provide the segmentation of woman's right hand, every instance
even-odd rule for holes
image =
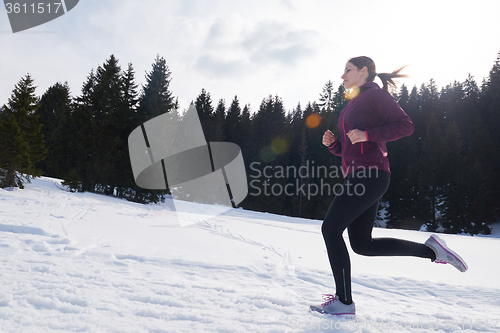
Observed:
[[[336,140],[335,135],[329,130],[328,130],[324,133],[323,137],[322,142],[324,145],[328,147],[333,144]]]

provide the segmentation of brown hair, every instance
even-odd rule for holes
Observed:
[[[364,56],[360,56],[352,58],[348,61],[354,65],[360,70],[366,66],[368,70],[368,75],[367,82],[372,82],[377,75],[380,78],[383,84],[383,89],[388,91],[388,86],[396,87],[396,85],[392,78],[402,78],[409,77],[405,74],[399,74],[406,66],[400,68],[395,70],[391,73],[376,73],[376,67],[374,62],[371,58]]]

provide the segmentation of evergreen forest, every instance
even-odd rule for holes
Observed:
[[[128,150],[128,135],[146,121],[167,112],[175,113],[181,118],[183,112],[170,87],[172,74],[163,56],[156,57],[141,86],[136,83],[136,74],[132,64],[122,67],[113,54],[103,64],[90,71],[78,94],[74,97],[67,83],[56,82],[40,96],[35,95],[36,79],[27,74],[14,87],[10,98],[0,108],[0,187],[21,187],[35,177],[44,176],[62,179],[69,190],[90,192],[113,196],[145,204],[161,202],[169,190],[147,190],[135,186]],[[385,227],[472,234],[488,234],[500,214],[500,146],[495,144],[500,139],[500,52],[487,77],[478,83],[470,74],[463,82],[455,81],[440,89],[432,79],[418,87],[406,87],[403,80],[392,94],[414,123],[416,131],[410,136],[387,144],[392,173],[391,184],[380,205],[379,216]],[[337,125],[339,113],[348,103],[348,91],[329,80],[318,94],[318,100],[287,107],[279,96],[265,96],[258,108],[241,102],[236,95],[232,100],[217,99],[204,89],[191,101],[196,107],[207,141],[226,141],[238,144],[243,154],[249,186],[249,195],[238,205],[244,209],[322,220],[343,178],[340,170],[341,158],[331,154],[321,142],[323,134],[328,128],[338,135]]]

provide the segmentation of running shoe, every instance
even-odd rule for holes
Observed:
[[[340,301],[337,295],[325,294],[324,293],[323,297],[326,302],[318,305],[310,305],[310,311],[314,311],[325,314],[338,315],[355,315],[355,304],[353,301],[350,305],[346,305]]]
[[[464,260],[456,253],[447,247],[445,241],[440,238],[436,235],[432,234],[429,238],[424,244],[429,247],[435,252],[436,258],[435,263],[446,264],[450,264],[460,271],[463,272],[467,271],[468,267]]]

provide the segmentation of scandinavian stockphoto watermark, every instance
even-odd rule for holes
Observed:
[[[414,330],[439,331],[473,330],[494,331],[500,329],[500,320],[496,318],[480,318],[475,319],[467,318],[454,319],[442,318],[420,318],[414,321],[401,321],[381,320],[365,319],[358,317],[358,318],[346,320],[321,319],[316,321],[312,320],[302,321],[296,319],[292,319],[287,323],[290,329],[323,331],[350,330],[372,331],[371,330],[394,332],[399,331],[410,331]]]
[[[15,33],[29,29],[43,24],[53,20],[65,14],[74,8],[78,4],[79,0],[54,0],[50,1],[38,0],[29,0],[25,1],[13,0],[3,0],[13,33]]]
[[[312,197],[321,196],[336,196],[340,195],[357,196],[361,196],[365,194],[365,184],[352,182],[352,178],[347,178],[343,183],[337,181],[347,175],[340,166],[334,165],[327,166],[323,165],[318,165],[313,161],[308,160],[301,166],[280,166],[264,165],[260,162],[254,162],[250,164],[251,173],[249,183],[251,196],[300,196],[310,201]],[[358,167],[352,177],[361,178],[378,178],[379,171],[377,167]],[[351,171],[348,166],[347,173]]]
[[[182,227],[196,223],[201,213],[206,219],[223,213],[240,203],[248,195],[248,187],[245,168],[241,151],[238,145],[228,142],[206,142],[204,134],[198,114],[194,105],[191,105],[184,115],[180,117],[175,113],[165,113],[150,120],[135,129],[129,136],[128,140],[130,157],[134,178],[137,185],[142,188],[164,190],[169,188],[172,195],[177,217]],[[197,213],[197,206],[190,203],[200,203],[212,205],[201,207]]]

